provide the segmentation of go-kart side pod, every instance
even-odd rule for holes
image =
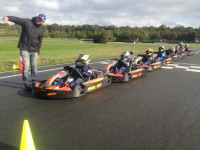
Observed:
[[[135,79],[141,77],[144,73],[145,69],[143,68],[138,68],[140,69],[136,69],[129,72],[125,72],[124,74],[120,74],[108,73],[110,72],[105,73],[107,76],[111,77],[112,82],[125,82],[130,80],[131,79]]]
[[[148,72],[161,68],[162,64],[162,62],[156,62],[154,63],[153,63],[149,65],[143,65],[141,66],[145,68],[145,71],[149,71]]]
[[[176,61],[180,59],[181,58],[177,55],[175,55],[171,57],[174,59],[172,60]]]
[[[195,52],[191,51],[190,52],[186,52],[187,57],[188,56],[190,56],[194,55]]]
[[[164,60],[166,63],[167,64],[171,64],[172,62],[172,58],[168,58]]]

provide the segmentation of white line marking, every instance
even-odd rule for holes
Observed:
[[[45,70],[39,71],[37,72],[45,72],[54,70],[58,70],[59,69],[59,70],[64,68],[62,67],[60,67],[62,68],[57,68]]]
[[[199,68],[200,70],[200,66],[190,66],[190,68]]]
[[[100,62],[96,62],[94,63],[103,64],[109,64],[107,63],[111,61],[98,61]]]
[[[0,79],[8,78],[18,76],[22,75],[21,74],[17,74],[17,75],[6,76],[4,77],[0,77]]]
[[[37,72],[45,72],[55,70],[59,70],[64,68],[62,66],[61,68],[57,68],[45,70],[39,71]],[[16,74],[18,75],[13,75],[2,77],[0,77],[0,79],[8,78],[13,77],[19,76],[23,74]]]
[[[176,66],[175,68],[188,69],[190,67],[180,66]]]
[[[174,66],[175,67],[179,65],[180,64],[166,64],[169,66]]]
[[[194,69],[186,69],[186,71],[196,72],[200,72],[200,70]]]
[[[163,66],[163,67],[160,68],[169,69],[173,69],[174,67]]]

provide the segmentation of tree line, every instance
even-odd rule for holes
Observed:
[[[187,42],[194,42],[196,38],[200,38],[200,28],[194,28],[190,27],[178,26],[172,28],[165,25],[162,25],[158,27],[151,26],[147,27],[148,26],[140,27],[131,27],[127,26],[117,27],[113,25],[108,26],[92,25],[76,25],[78,26],[72,25],[64,25],[52,24],[50,25],[43,25],[44,33],[44,37],[59,38],[69,38],[92,39],[103,39],[106,41],[116,41],[131,42],[139,40],[139,41],[144,42],[154,42],[162,40],[169,42],[176,42],[180,41]],[[17,25],[12,25],[5,23],[1,23],[0,26],[0,36],[19,36],[21,32],[21,26]]]

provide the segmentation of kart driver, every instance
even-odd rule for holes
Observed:
[[[80,54],[76,60],[75,63],[75,69],[82,74],[83,78],[78,77],[74,77],[74,79],[70,78],[67,76],[63,78],[62,77],[59,81],[61,87],[67,86],[71,88],[75,87],[75,85],[80,84],[88,77],[91,77],[92,76],[92,72],[89,68],[88,65],[90,61],[90,56],[86,54]]]
[[[122,52],[121,55],[120,60],[119,58],[118,65],[117,66],[110,69],[110,72],[113,72],[115,74],[120,74],[124,73],[127,68],[128,68],[131,63],[132,62],[130,57],[131,57],[129,52],[127,50],[126,52]]]
[[[180,42],[178,45],[181,51],[183,48],[183,42]]]
[[[165,57],[164,46],[159,46],[158,48],[158,52],[157,59],[160,61],[164,59]]]
[[[146,55],[148,59],[142,63],[144,63],[144,65],[150,65],[150,64],[155,62],[155,60],[153,56],[153,50],[150,48],[149,47],[146,51],[146,54],[144,55]]]
[[[176,46],[175,49],[175,54],[180,55],[181,54],[180,51],[180,46]]]
[[[174,56],[175,51],[175,47],[171,47],[173,48],[169,48],[169,49],[165,51],[167,57],[171,57]]]
[[[189,49],[189,45],[187,43],[185,46],[185,52],[191,52]]]

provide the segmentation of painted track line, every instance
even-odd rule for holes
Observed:
[[[167,69],[173,69],[175,67],[164,66],[160,68]]]
[[[1,77],[0,78],[1,79],[9,78],[19,76],[23,74],[16,74],[18,75],[13,75]],[[61,68],[57,68],[45,70],[39,71],[37,72],[45,72],[54,70],[58,70],[63,69],[63,67]]]
[[[186,71],[196,72],[200,72],[200,70],[196,69],[186,69]]]

